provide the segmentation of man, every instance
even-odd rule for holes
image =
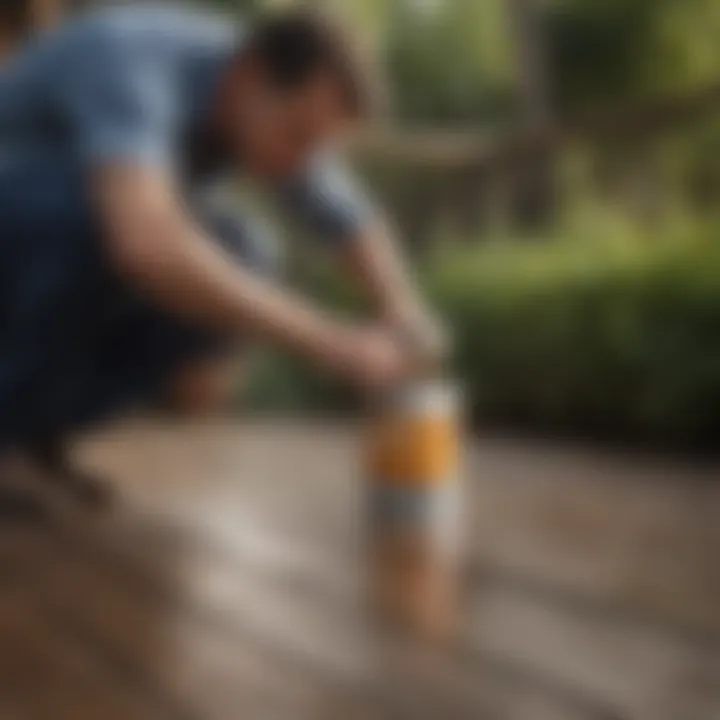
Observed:
[[[198,387],[213,387],[212,374],[236,339],[255,338],[279,344],[360,385],[378,390],[400,380],[411,362],[407,341],[434,337],[415,292],[376,213],[329,151],[332,145],[367,116],[373,94],[363,64],[341,31],[316,15],[297,11],[268,17],[252,28],[236,29],[191,11],[160,7],[132,6],[95,11],[32,43],[0,70],[0,444],[32,444],[39,438],[55,438],[135,404],[152,401],[172,387],[192,398]],[[218,220],[196,210],[198,189],[227,169],[243,172],[272,187],[280,202],[317,235],[364,286],[375,305],[377,321],[372,327],[352,325],[337,319],[264,279],[257,239],[244,220],[212,236]]]

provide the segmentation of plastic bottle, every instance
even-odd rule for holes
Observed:
[[[443,637],[452,631],[457,617],[461,495],[460,469],[461,421],[461,395],[455,384],[426,367],[379,404],[369,430],[366,471],[368,475],[371,587],[374,606],[386,616],[428,636]]]

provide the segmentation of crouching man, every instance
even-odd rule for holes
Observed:
[[[36,454],[52,465],[62,466],[61,438],[80,427],[170,394],[187,409],[220,402],[230,351],[250,339],[276,343],[361,386],[378,390],[399,381],[409,366],[407,337],[432,342],[437,338],[376,211],[332,152],[332,146],[368,118],[374,94],[366,64],[343,31],[314,13],[291,11],[269,16],[253,26],[239,27],[184,9],[132,5],[93,11],[32,42],[0,69],[0,445],[42,447]],[[351,325],[287,291],[269,277],[250,224],[240,221],[223,229],[196,211],[195,199],[206,184],[228,172],[245,174],[270,187],[280,204],[329,250],[366,291],[376,311],[372,325]]]

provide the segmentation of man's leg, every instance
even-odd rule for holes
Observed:
[[[100,360],[111,358],[118,369],[116,374],[106,379],[112,386],[89,391],[97,397],[104,397],[104,402],[85,412],[82,424],[86,425],[96,417],[114,415],[120,406],[141,404],[184,416],[208,416],[230,406],[242,384],[244,371],[251,347],[238,347],[228,341],[191,328],[162,314],[141,308],[135,317],[120,324],[102,353]],[[27,453],[44,471],[45,476],[66,488],[84,502],[92,506],[105,505],[113,497],[108,484],[78,469],[68,454],[69,440],[76,428],[73,424],[70,429],[44,433],[26,446]],[[208,229],[238,261],[266,276],[278,276],[277,245],[259,226],[230,216],[204,213],[203,218]]]
[[[229,408],[242,387],[243,375],[246,365],[244,354],[240,351],[236,353],[229,353],[218,357],[189,363],[178,370],[170,379],[160,401],[161,408],[173,414],[188,417],[200,417],[212,415],[225,411]]]
[[[175,416],[203,418],[214,415],[230,407],[241,383],[243,358],[238,354],[227,354],[220,357],[192,361],[176,370],[168,380],[158,398],[157,409]],[[89,507],[100,508],[110,505],[114,499],[111,486],[107,481],[80,468],[73,462],[69,451],[70,437],[62,433],[50,433],[45,436],[36,438],[24,448],[26,456],[41,470],[43,478],[66,491]],[[0,519],[5,513],[14,517],[36,517],[40,512],[39,504],[26,494],[7,491],[0,493]]]
[[[42,502],[26,487],[18,486],[17,482],[13,475],[12,469],[8,469],[1,459],[0,464],[0,526],[10,522],[18,522],[39,521],[46,518],[45,508]]]

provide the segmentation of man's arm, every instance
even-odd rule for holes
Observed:
[[[105,19],[104,24],[90,24],[67,48],[63,79],[58,84],[59,109],[74,132],[77,152],[86,169],[97,214],[104,230],[103,238],[119,270],[135,285],[170,311],[234,333],[252,333],[284,345],[360,383],[385,384],[403,371],[400,348],[388,336],[342,325],[300,300],[284,293],[230,261],[219,246],[194,225],[173,185],[173,148],[178,119],[182,116],[177,71],[161,47]]]
[[[235,333],[251,333],[283,345],[357,381],[373,384],[382,384],[400,370],[400,359],[392,344],[363,330],[347,327],[328,317],[299,298],[281,291],[234,263],[191,222],[177,201],[168,181],[159,171],[136,165],[118,163],[97,171],[94,180],[95,198],[112,258],[117,268],[137,286],[171,311]]]
[[[392,233],[373,204],[358,186],[349,172],[336,160],[326,158],[318,161],[304,173],[281,188],[281,197],[294,215],[304,221],[311,231],[326,241],[341,262],[358,282],[368,295],[381,322],[397,330],[424,352],[436,355],[444,354],[446,344],[443,332],[426,307],[419,289]]]
[[[338,251],[340,260],[367,291],[374,303],[381,318],[392,324],[398,324],[421,310],[421,295],[412,275],[407,262],[400,252],[395,238],[387,226],[379,219],[357,226],[352,236],[343,243]]]

